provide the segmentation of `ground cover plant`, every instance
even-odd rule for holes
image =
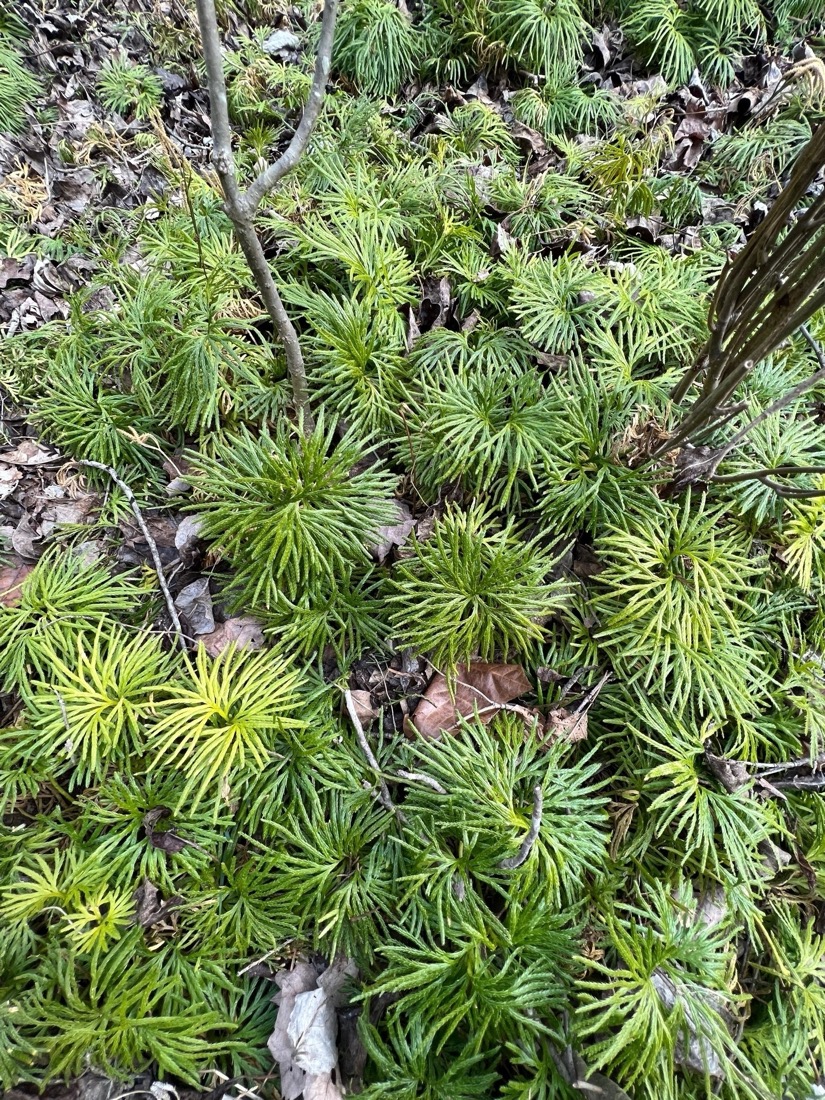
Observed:
[[[126,1095],[239,1097],[553,1100],[586,1096],[648,1100],[807,1098],[825,1079],[825,611],[825,253],[820,239],[825,185],[825,9],[821,4],[740,0],[586,4],[570,0],[341,0],[340,5],[239,0],[212,5],[95,2],[0,13],[0,808],[0,1088],[12,1095]]]

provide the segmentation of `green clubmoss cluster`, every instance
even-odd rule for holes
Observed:
[[[691,173],[673,159],[673,98],[597,87],[583,78],[591,25],[619,24],[638,57],[673,85],[692,76],[727,85],[742,50],[815,32],[825,15],[804,5],[727,0],[579,6],[574,0],[427,0],[406,10],[390,0],[343,0],[328,99],[306,155],[269,200],[256,225],[305,352],[315,430],[292,417],[284,363],[210,177],[151,153],[168,189],[138,210],[69,224],[50,242],[27,227],[14,246],[48,255],[84,251],[96,268],[68,315],[4,342],[0,372],[38,432],[67,458],[113,465],[146,509],[169,508],[163,459],[186,454],[184,511],[198,517],[220,610],[259,616],[265,647],[181,653],[157,627],[163,606],[151,574],[121,572],[109,554],[125,502],[109,492],[94,531],[105,554],[89,562],[88,531],[60,531],[15,594],[0,603],[0,684],[7,727],[0,732],[0,1087],[74,1076],[90,1066],[120,1079],[151,1065],[158,1077],[211,1088],[208,1071],[265,1079],[274,986],[251,961],[344,953],[356,959],[366,1098],[573,1100],[588,1073],[639,1100],[803,1098],[825,1070],[825,804],[816,782],[825,745],[824,499],[783,500],[760,481],[722,481],[673,496],[670,466],[643,462],[678,417],[669,393],[706,339],[709,296],[754,200],[768,200],[822,111],[816,90],[800,82],[765,115],[725,132]],[[422,687],[399,688],[368,733],[396,812],[387,809],[342,702],[366,666],[384,675],[420,658],[452,685],[471,660],[520,663],[532,684],[521,706],[468,717],[438,741],[395,729]],[[316,8],[304,3],[292,26],[306,50],[296,62],[267,54],[263,32],[228,42],[226,68],[240,170],[248,179],[292,130],[310,79]],[[822,386],[766,417],[720,465],[720,474],[823,462]],[[141,22],[158,54],[139,64],[121,54],[106,63],[94,88],[101,106],[139,123],[163,108],[158,68],[177,33],[159,14]],[[741,409],[702,442],[720,442],[818,367],[809,344],[796,336],[752,372],[737,394]],[[379,551],[402,500],[417,529],[391,551]],[[587,712],[581,740],[562,735],[568,707]],[[482,71],[506,100],[469,88]],[[722,196],[722,214],[703,217],[708,198]],[[809,327],[825,343],[825,312]],[[823,487],[815,472],[795,484]]]

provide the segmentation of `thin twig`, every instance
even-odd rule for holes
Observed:
[[[602,689],[612,678],[612,672],[609,671],[604,673],[598,682],[591,688],[586,693],[573,709],[573,713],[578,714],[584,711],[588,711],[600,693]]]
[[[806,490],[784,485],[771,479],[771,478],[764,476],[758,479],[766,486],[774,491],[778,496],[789,499],[807,499],[825,496],[825,489],[818,489]]]
[[[439,794],[444,795],[448,793],[444,787],[435,779],[423,773],[406,771],[407,770],[398,770],[397,776],[408,781],[415,782],[420,782],[430,787]]]
[[[673,401],[679,403],[700,375],[704,377],[700,395],[669,437],[653,453],[654,460],[689,441],[697,443],[697,434],[706,432],[721,408],[752,369],[819,310],[825,302],[825,282],[822,263],[825,252],[825,193],[818,195],[803,213],[798,213],[799,204],[825,163],[825,126],[820,126],[797,158],[789,177],[767,216],[720,275],[709,313],[709,338],[697,358],[671,393]],[[819,380],[815,376],[790,392],[739,432],[728,446],[731,450],[761,419],[787,404]],[[825,373],[825,358],[819,354],[807,329],[802,332],[817,354],[821,367]]]
[[[773,475],[780,476],[790,476],[800,474],[825,474],[825,466],[799,466],[792,464],[782,466],[759,469],[736,473],[714,476],[713,481],[719,483],[735,483],[753,479],[759,480]]]
[[[718,457],[719,462],[725,457],[758,425],[766,419],[795,401],[800,396],[825,379],[825,353],[810,332],[807,326],[803,324],[799,330],[803,336],[812,348],[820,365],[819,370],[793,387],[761,412],[736,433],[721,450]]]
[[[771,785],[778,789],[819,790],[825,788],[825,773],[813,776],[774,780]]]
[[[542,820],[543,806],[543,788],[539,785],[535,785],[533,793],[534,800],[530,828],[523,841],[518,851],[514,856],[501,860],[498,865],[502,870],[512,870],[521,866],[527,859],[539,835]]]
[[[379,777],[379,796],[382,803],[387,810],[392,813],[398,813],[392,801],[387,785],[383,778],[380,767],[367,738],[355,707],[351,691],[347,688],[343,694],[346,707],[360,745],[367,760]]]
[[[126,497],[143,535],[149,547],[161,591],[162,591],[179,646],[186,653],[188,652],[185,636],[179,616],[166,581],[157,545],[148,528],[134,494],[130,488],[122,479],[114,468],[103,463],[87,459],[74,461],[79,466],[96,469],[106,473]]]
[[[326,0],[322,17],[322,28],[317,50],[315,67],[312,85],[301,119],[285,152],[271,165],[265,169],[249,187],[245,197],[248,204],[255,210],[265,196],[271,191],[284,175],[293,169],[304,152],[322,107],[330,69],[336,19],[339,0]]]
[[[270,950],[263,956],[258,959],[254,960],[238,971],[237,977],[242,976],[255,967],[264,963],[271,957],[279,952],[280,948],[274,948]]]

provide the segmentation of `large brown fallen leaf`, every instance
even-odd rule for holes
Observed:
[[[426,737],[437,739],[441,734],[455,729],[460,718],[471,718],[477,710],[482,721],[489,722],[503,706],[531,689],[531,683],[520,665],[491,663],[476,661],[467,665],[458,665],[454,684],[449,685],[443,673],[436,673],[421,699],[411,720],[413,727]]]
[[[16,557],[11,564],[0,566],[0,605],[10,607],[19,603],[21,596],[21,587],[27,576],[32,572],[33,566]]]

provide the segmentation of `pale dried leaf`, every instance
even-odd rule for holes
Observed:
[[[48,450],[35,440],[30,438],[25,438],[13,449],[0,454],[0,462],[11,465],[28,466],[37,466],[51,462],[57,458],[55,452]]]
[[[376,544],[370,550],[371,555],[381,564],[385,562],[394,548],[403,546],[413,529],[414,521],[410,510],[406,503],[399,501],[393,501],[397,517],[395,523],[378,527]]]
[[[372,703],[372,697],[369,691],[357,689],[350,692],[354,707],[359,720],[364,727],[369,726],[381,711],[374,707]]]
[[[4,499],[12,494],[23,475],[21,470],[17,467],[12,465],[6,466],[0,464],[0,499]]]
[[[276,976],[275,980],[281,990],[275,999],[279,1007],[273,1032],[270,1036],[267,1045],[274,1060],[280,1063],[287,1061],[292,1058],[293,1046],[287,1035],[287,1027],[296,998],[299,994],[317,988],[317,971],[315,967],[306,962],[298,961],[292,969],[280,971]]]
[[[287,1028],[287,1034],[294,1047],[293,1061],[312,1076],[330,1074],[337,1064],[337,1050],[336,1046],[337,1024],[335,1010],[325,989],[320,988],[297,994]]]
[[[11,537],[11,543],[13,548],[21,557],[36,560],[40,555],[34,544],[41,536],[40,530],[32,524],[30,517],[24,515],[15,529]]]
[[[342,1100],[345,1094],[341,1087],[335,1083],[330,1075],[322,1075],[308,1078],[303,1093],[303,1100]]]
[[[559,707],[550,710],[544,727],[550,741],[561,739],[573,743],[586,739],[588,731],[588,718],[586,710],[579,713],[572,712],[563,707]]]
[[[197,639],[204,647],[209,656],[216,658],[233,642],[238,649],[260,650],[264,643],[262,625],[258,619],[250,615],[245,615],[229,619],[218,625],[211,632],[200,634]]]
[[[175,600],[175,606],[180,613],[185,618],[192,633],[197,635],[210,634],[215,631],[215,625],[213,613],[212,600],[209,589],[209,577],[201,577],[184,587]]]
[[[194,516],[186,516],[179,524],[175,533],[174,540],[175,547],[182,556],[193,549],[200,536],[200,531],[202,524],[201,518]]]
[[[355,961],[345,956],[339,956],[334,963],[321,973],[318,979],[318,984],[327,994],[331,1002],[336,1008],[345,1003],[344,995],[347,979],[355,979],[358,975],[358,968]]]

